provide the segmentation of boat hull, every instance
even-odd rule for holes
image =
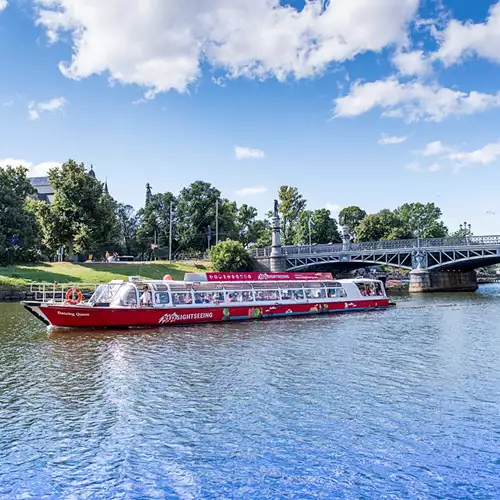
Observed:
[[[386,309],[389,305],[389,300],[385,298],[374,298],[364,300],[283,304],[284,303],[251,305],[211,307],[207,306],[183,308],[179,307],[161,308],[92,307],[84,305],[45,304],[25,302],[22,304],[32,313],[47,324],[56,327],[80,328],[84,327],[107,328],[148,327],[222,322],[312,315]]]

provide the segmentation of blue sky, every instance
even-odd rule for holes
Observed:
[[[454,230],[464,220],[472,223],[474,234],[500,234],[500,207],[497,202],[500,158],[500,3],[495,0],[340,0],[280,3],[276,0],[149,0],[0,0],[0,135],[0,164],[25,163],[34,175],[43,173],[49,165],[71,158],[93,165],[100,179],[107,179],[114,198],[140,208],[148,181],[155,191],[177,191],[195,180],[205,180],[217,186],[225,197],[256,206],[263,215],[269,209],[281,183],[297,186],[312,209],[356,204],[372,212],[410,201],[434,201],[442,208],[445,222]]]

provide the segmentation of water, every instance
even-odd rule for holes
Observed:
[[[348,499],[500,498],[500,286],[484,286],[477,294],[437,296],[400,302],[399,307],[383,312],[260,322],[124,332],[86,332],[48,335],[45,327],[16,304],[0,304],[0,499],[77,499],[116,498],[221,499],[272,499],[344,498]]]

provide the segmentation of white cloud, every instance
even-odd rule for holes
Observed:
[[[0,12],[1,12],[7,8],[8,4],[7,0],[0,0]]]
[[[432,70],[432,63],[430,59],[424,55],[424,52],[420,50],[405,52],[397,52],[392,60],[401,75],[408,76],[423,76],[430,73]]]
[[[37,102],[33,101],[29,102],[28,107],[29,118],[33,121],[39,119],[41,114],[45,112],[53,112],[59,110],[63,110],[67,103],[67,101],[62,97],[58,97],[45,102]]]
[[[449,155],[449,159],[464,165],[470,163],[476,163],[486,165],[494,162],[500,159],[500,142],[494,142],[486,145],[482,148],[469,152],[457,152]]]
[[[248,188],[243,188],[238,190],[235,192],[237,196],[244,197],[263,194],[269,190],[265,187],[246,187]]]
[[[252,159],[265,158],[265,152],[260,149],[251,148],[247,147],[235,146],[235,156],[237,160]]]
[[[428,168],[428,171],[432,173],[438,172],[442,168],[440,164],[436,163],[432,163]]]
[[[0,159],[0,168],[4,168],[8,166],[16,167],[21,166],[25,166],[28,170],[28,177],[42,177],[47,175],[48,171],[52,168],[61,166],[61,162],[44,162],[36,164],[22,159],[7,158],[5,159]]]
[[[387,145],[400,144],[406,141],[408,137],[404,136],[388,136],[382,135],[378,142],[381,145]]]
[[[434,141],[427,144],[424,150],[420,151],[419,153],[424,156],[433,156],[442,155],[451,152],[452,150],[451,148],[445,145],[440,141]]]
[[[327,203],[325,208],[331,212],[331,215],[335,216],[336,215],[339,213],[342,208],[340,205],[332,203]]]
[[[402,83],[392,77],[388,79],[365,83],[357,82],[351,87],[349,94],[334,100],[334,117],[353,117],[361,115],[377,108],[382,108],[383,116],[403,118],[408,122],[414,122],[424,119],[428,121],[440,122],[449,116],[460,115],[468,115],[495,107],[500,107],[500,93],[494,94],[486,94],[473,91],[469,93],[457,91],[436,85],[425,85],[417,81]]]
[[[459,62],[466,56],[476,55],[500,63],[500,52],[498,49],[500,46],[500,2],[498,2],[490,8],[489,16],[485,23],[473,23],[469,22],[463,23],[456,20],[451,20],[445,30],[438,35],[441,40],[440,48],[434,57],[441,60],[448,66]]]
[[[37,23],[45,29],[50,41],[56,42],[64,32],[72,37],[73,55],[71,61],[59,63],[60,70],[68,77],[77,79],[105,73],[113,80],[145,87],[150,98],[157,93],[173,89],[182,92],[201,76],[201,62],[223,71],[225,77],[276,78],[281,81],[290,77],[298,79],[319,75],[332,63],[350,60],[365,52],[380,52],[388,46],[405,43],[407,28],[417,12],[419,0],[309,0],[301,11],[278,0],[152,0],[145,1],[130,0],[37,0]]]

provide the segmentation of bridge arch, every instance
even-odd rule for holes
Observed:
[[[496,256],[470,256],[466,258],[458,259],[451,262],[447,262],[442,264],[436,264],[428,266],[427,270],[433,272],[457,269],[464,270],[473,270],[482,267],[490,266],[491,265],[500,264],[500,255]]]
[[[297,264],[294,265],[287,260],[286,271],[300,271],[312,268],[325,266],[348,269],[357,269],[369,266],[379,266],[383,265],[406,270],[412,270],[412,266],[397,264],[387,264],[373,260],[359,261],[351,261],[328,260],[320,262],[313,262]]]

